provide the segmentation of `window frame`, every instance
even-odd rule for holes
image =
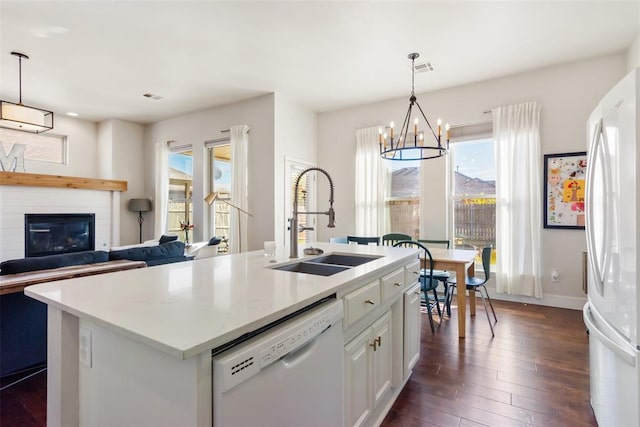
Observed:
[[[68,149],[68,137],[65,135],[49,132],[43,133],[33,133],[17,130],[5,128],[0,128],[0,139],[3,133],[13,134],[12,138],[17,137],[20,141],[12,143],[8,151],[0,144],[1,149],[5,150],[5,154],[9,154],[10,151],[14,144],[21,144],[25,145],[25,153],[24,158],[25,162],[32,162],[67,166],[69,162]],[[40,139],[43,138],[51,138],[59,141],[60,147],[60,153],[61,161],[32,158],[28,157],[28,146],[36,139]],[[10,142],[4,142],[8,144]]]

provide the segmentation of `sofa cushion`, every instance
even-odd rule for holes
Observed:
[[[73,253],[59,254],[37,257],[9,260],[0,263],[0,275],[14,274],[62,267],[95,263],[106,262],[110,259],[107,252],[103,251],[85,251],[83,252],[77,252]]]
[[[179,238],[178,237],[177,235],[162,235],[159,240],[159,244],[164,244],[170,242],[175,241]]]
[[[140,247],[114,251],[110,251],[108,255],[110,260],[125,260],[144,261],[149,265],[156,265],[152,262],[147,262],[148,261],[170,258],[181,257],[184,261],[184,252],[185,246],[183,242],[179,241],[168,242],[170,243],[161,244],[156,246]]]

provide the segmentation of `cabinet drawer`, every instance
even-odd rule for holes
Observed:
[[[418,281],[421,268],[421,264],[419,260],[411,264],[405,266],[405,283],[407,284],[414,283]]]
[[[381,281],[382,297],[384,301],[390,300],[394,295],[398,295],[403,288],[404,282],[404,269],[401,268],[393,272],[388,275],[382,277]]]
[[[379,280],[376,280],[348,294],[344,297],[345,309],[345,318],[346,326],[349,326],[362,317],[379,306],[381,302],[381,298]]]

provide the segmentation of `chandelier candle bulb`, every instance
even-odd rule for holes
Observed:
[[[414,134],[417,135],[418,131],[417,132],[418,126],[418,120],[417,116],[414,120]]]
[[[394,121],[390,122],[390,138],[393,139],[394,135],[394,122],[392,122]]]
[[[437,123],[437,133],[438,137],[441,137],[442,133],[441,130],[441,126],[442,122],[440,118],[438,118]]]
[[[450,125],[448,123],[445,125],[446,135],[446,140],[449,141],[450,137],[449,139],[450,132],[449,134],[450,129]]]
[[[383,142],[382,137],[382,128],[379,128],[379,142],[381,146]]]

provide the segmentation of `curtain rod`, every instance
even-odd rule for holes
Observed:
[[[226,133],[230,132],[230,129],[227,129],[219,131],[222,133]],[[246,132],[250,133],[250,129]]]

